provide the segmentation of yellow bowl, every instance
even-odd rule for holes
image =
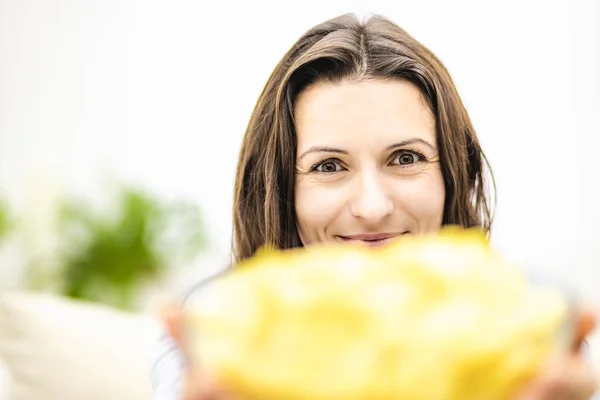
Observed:
[[[436,235],[411,236],[377,249],[340,245],[325,245],[287,251],[265,250],[209,284],[186,310],[187,335],[194,360],[213,372],[226,387],[244,399],[261,400],[506,400],[534,376],[553,353],[568,347],[572,333],[568,299],[556,287],[531,283],[520,269],[507,262],[489,246],[485,237],[477,231],[446,228]]]

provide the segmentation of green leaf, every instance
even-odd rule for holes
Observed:
[[[125,309],[132,308],[136,294],[144,283],[162,277],[169,269],[192,260],[206,245],[202,216],[198,206],[185,202],[165,203],[141,189],[121,186],[107,211],[101,212],[93,209],[88,201],[70,199],[62,204],[59,214],[60,255],[62,267],[60,271],[61,291],[65,296],[99,302]]]
[[[0,242],[7,235],[11,227],[11,222],[9,216],[8,208],[5,202],[0,199]]]

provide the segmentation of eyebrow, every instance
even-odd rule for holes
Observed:
[[[389,150],[391,150],[395,148],[401,147],[415,143],[420,143],[425,145],[429,147],[432,151],[437,151],[435,146],[428,141],[424,139],[420,138],[411,138],[391,145],[386,148]]]
[[[437,151],[434,145],[426,140],[419,138],[412,138],[390,145],[385,149],[390,150],[401,147],[415,143],[421,143],[427,146],[433,150],[433,151]],[[301,159],[309,154],[314,153],[322,152],[342,154],[348,154],[347,150],[343,150],[338,148],[319,146],[311,147],[298,158]]]
[[[301,159],[309,154],[314,153],[322,152],[333,153],[344,154],[348,154],[348,152],[344,150],[336,148],[328,147],[312,147],[309,149],[300,156],[299,159]]]

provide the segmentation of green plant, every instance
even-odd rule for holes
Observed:
[[[10,227],[10,222],[8,208],[5,202],[3,202],[0,198],[0,242],[1,242],[8,232]]]
[[[70,200],[61,206],[58,217],[59,249],[59,266],[54,276],[44,276],[37,271],[37,285],[46,286],[58,280],[59,292],[68,297],[99,302],[123,309],[133,309],[136,296],[142,286],[150,281],[161,278],[170,268],[192,260],[206,244],[200,209],[193,204],[182,202],[170,203],[162,202],[148,193],[136,188],[124,187],[119,190],[114,205],[104,212],[97,212],[89,203],[78,200]]]

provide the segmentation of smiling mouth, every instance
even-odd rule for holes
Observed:
[[[402,235],[408,234],[410,232],[404,232],[400,233],[391,233],[369,234],[364,234],[347,236],[337,235],[340,239],[346,242],[358,243],[367,245],[372,246],[382,245],[389,242]]]

